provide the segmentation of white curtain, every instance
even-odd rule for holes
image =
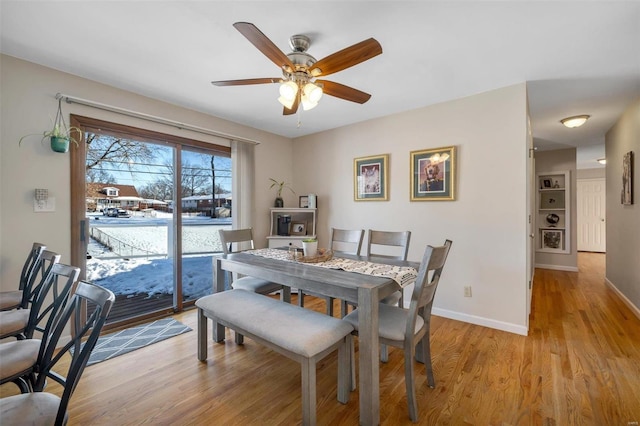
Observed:
[[[231,145],[232,171],[232,225],[233,229],[240,229],[252,227],[253,220],[254,177],[255,173],[254,168],[254,144],[232,140]]]

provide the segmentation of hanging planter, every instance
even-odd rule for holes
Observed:
[[[48,138],[50,142],[51,149],[55,152],[65,153],[68,152],[70,142],[72,142],[78,146],[79,144],[78,139],[81,139],[82,135],[81,129],[74,127],[67,127],[61,107],[62,99],[61,96],[58,100],[58,106],[55,120],[53,120],[53,129],[43,132],[41,142]],[[40,135],[38,134],[30,134],[23,136],[19,141],[19,145],[26,138],[31,136]],[[76,132],[79,137],[76,139],[71,133]]]

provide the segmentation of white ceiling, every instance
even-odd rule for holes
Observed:
[[[523,1],[501,2],[475,1],[285,1],[60,1],[0,0],[1,30],[0,49],[3,53],[123,89],[292,138],[479,93],[527,81],[534,138],[539,149],[603,145],[605,133],[632,101],[640,96],[640,1]],[[282,113],[276,84],[228,87],[213,87],[210,81],[262,77],[280,77],[280,71],[231,25],[239,20],[253,23],[285,53],[289,53],[288,38],[294,34],[306,34],[313,40],[309,52],[318,59],[372,36],[384,47],[382,55],[326,78],[373,94],[371,100],[363,105],[325,96],[316,109],[285,118]],[[582,128],[570,130],[558,124],[562,117],[589,113],[592,117]]]

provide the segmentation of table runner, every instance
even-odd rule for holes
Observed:
[[[337,257],[333,257],[332,259],[324,262],[312,263],[304,263],[307,265],[336,269],[368,275],[385,277],[393,279],[403,288],[414,282],[417,277],[417,272],[415,268],[376,263],[365,261],[361,261]],[[268,258],[285,261],[295,262],[288,251],[279,249],[270,249],[258,249],[244,251],[247,253]]]

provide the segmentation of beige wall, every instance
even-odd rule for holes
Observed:
[[[576,192],[577,187],[576,178],[576,148],[568,149],[536,152],[536,174],[552,172],[570,171],[570,204],[571,208],[570,221],[570,253],[566,254],[560,254],[541,252],[536,252],[535,259],[536,267],[556,269],[572,271],[577,271],[577,220],[576,205],[577,201]]]
[[[254,216],[254,225],[258,246],[265,246],[269,223],[268,214],[276,193],[269,189],[269,178],[277,170],[277,178],[291,180],[292,149],[291,140],[217,118],[100,84],[7,56],[1,55],[0,61],[1,120],[0,143],[0,285],[2,290],[13,289],[17,284],[21,267],[32,243],[38,241],[47,244],[49,248],[62,254],[62,262],[69,261],[70,247],[70,230],[69,155],[52,152],[48,146],[40,143],[40,137],[32,138],[17,146],[21,136],[32,133],[41,133],[49,128],[57,107],[55,96],[58,92],[210,129],[228,134],[260,141],[256,149]],[[67,122],[70,114],[83,115],[229,146],[228,141],[74,104],[63,104]],[[33,213],[33,188],[47,188],[56,202],[56,211],[52,213]],[[298,204],[292,195],[286,201],[288,205]]]
[[[607,194],[606,207],[607,223],[606,236],[606,276],[608,283],[613,285],[640,318],[640,98],[625,111],[623,115],[607,134],[605,139],[607,164],[606,169],[606,190]],[[622,205],[620,196],[622,188],[622,163],[623,155],[631,150],[634,154],[633,183],[634,205]]]
[[[318,233],[321,245],[327,245],[329,227],[412,231],[409,259],[419,260],[427,244],[441,245],[447,237],[454,242],[435,301],[434,314],[500,329],[527,334],[527,167],[528,147],[526,97],[526,84],[520,84],[479,95],[348,126],[294,140],[294,176],[298,193],[318,193],[319,217]],[[410,151],[454,145],[458,148],[457,171],[457,202],[410,202]],[[353,194],[353,158],[389,153],[389,202],[355,202]],[[472,286],[472,298],[464,298],[464,286]]]

